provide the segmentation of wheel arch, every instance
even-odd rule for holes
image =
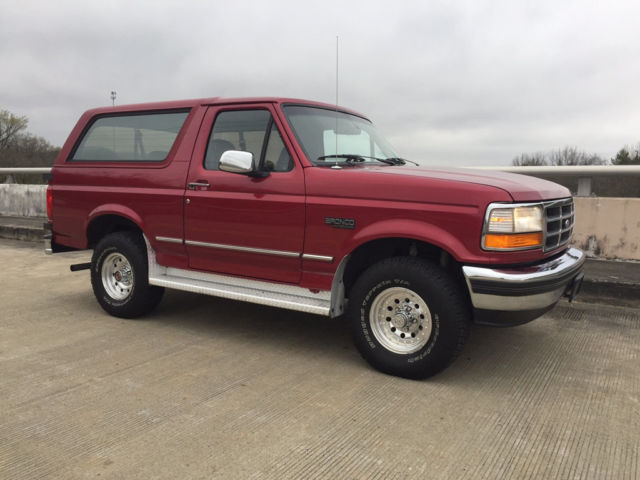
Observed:
[[[106,235],[118,231],[136,231],[143,234],[142,222],[141,218],[134,212],[128,208],[116,205],[106,205],[91,212],[86,228],[87,247],[92,248]]]
[[[424,259],[401,256],[382,260],[366,271],[355,284],[347,309],[346,320],[350,327],[358,351],[372,366],[383,372],[408,378],[421,379],[434,375],[444,369],[459,355],[470,332],[470,312],[459,287],[448,274],[436,265]]]
[[[440,245],[423,239],[410,236],[389,236],[367,240],[359,244],[349,253],[343,257],[338,266],[332,284],[331,316],[337,316],[344,313],[345,301],[349,296],[350,291],[359,276],[372,265],[387,258],[405,256],[425,259],[438,265],[449,273],[462,287],[467,294],[460,264],[456,259],[452,252]]]

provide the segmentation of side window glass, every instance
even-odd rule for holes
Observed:
[[[187,111],[175,112],[123,114],[124,115],[111,115],[97,118],[91,125],[76,148],[71,159],[73,161],[103,161],[126,162],[157,162],[164,161],[172,147],[179,132],[188,115]]]
[[[220,157],[226,150],[238,150],[251,152],[257,164],[261,156],[265,135],[270,122],[271,116],[267,110],[244,110],[242,111],[227,111],[219,113],[214,122],[205,157],[204,164],[205,169],[212,170],[218,170]]]
[[[283,172],[290,171],[293,167],[293,162],[278,130],[276,126],[272,125],[269,137],[263,165],[263,168],[268,171],[279,172]]]
[[[253,154],[256,165],[267,171],[280,172],[292,170],[293,163],[280,134],[272,119],[271,114],[266,110],[240,110],[238,111],[225,111],[218,113],[214,121],[204,160],[204,168],[208,170],[219,170],[219,164],[220,158],[225,151],[232,150],[248,151]]]

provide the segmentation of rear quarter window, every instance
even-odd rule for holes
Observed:
[[[74,161],[121,162],[161,162],[166,159],[189,112],[183,110],[168,112],[140,113],[102,116],[95,119],[84,133],[73,153],[70,160]]]

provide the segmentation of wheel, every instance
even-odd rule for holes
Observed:
[[[407,378],[420,379],[434,375],[449,365],[461,351],[470,332],[470,308],[466,298],[448,273],[430,262],[414,257],[394,257],[383,260],[367,269],[357,280],[350,293],[347,314],[355,344],[362,356],[375,368],[383,372]]]
[[[117,232],[105,236],[99,242],[93,251],[91,270],[91,282],[96,299],[103,309],[112,315],[124,318],[133,318],[138,317],[152,310],[160,301],[164,292],[164,288],[148,285],[148,264],[145,245],[140,234],[133,232]]]

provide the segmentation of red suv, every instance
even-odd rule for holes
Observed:
[[[72,131],[53,167],[47,198],[49,223],[44,245],[48,253],[72,249],[93,249],[92,262],[75,268],[90,268],[94,293],[100,305],[110,314],[131,319],[151,311],[160,301],[165,287],[345,319],[359,351],[370,364],[383,372],[421,379],[442,370],[459,354],[474,322],[495,325],[513,325],[530,321],[552,308],[563,295],[575,296],[580,287],[584,257],[580,250],[569,247],[574,221],[574,203],[567,188],[532,177],[458,169],[422,167],[399,157],[366,117],[346,109],[310,101],[275,98],[226,99],[216,98],[101,108],[86,112]]]

